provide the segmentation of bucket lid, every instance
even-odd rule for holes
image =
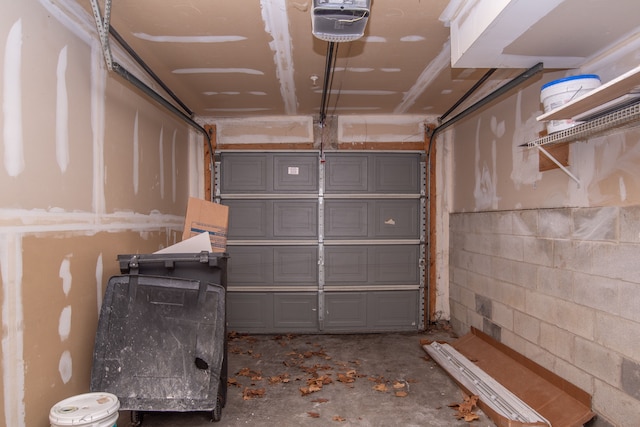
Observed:
[[[545,84],[541,87],[541,91],[548,87],[558,84],[574,80],[589,79],[595,79],[599,81],[600,81],[600,77],[598,75],[592,74],[584,74],[580,75],[577,75],[565,77],[560,79],[554,80]]]
[[[65,399],[53,406],[50,412],[49,417],[50,422],[59,425],[70,426],[75,425],[79,425],[78,422],[84,422],[88,423],[102,420],[117,412],[120,406],[119,402],[116,396],[110,393],[98,392],[93,392],[75,396]]]

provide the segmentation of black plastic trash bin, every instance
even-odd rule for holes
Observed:
[[[226,267],[227,255],[204,252],[199,254],[123,255],[118,256],[121,272],[130,273],[110,278],[101,311],[95,345],[91,382],[91,391],[107,391],[119,397],[121,409],[131,411],[133,424],[141,424],[143,412],[164,411],[210,411],[214,421],[218,421],[226,401],[227,382],[226,303]]]

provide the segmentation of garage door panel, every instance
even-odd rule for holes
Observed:
[[[325,204],[325,237],[330,238],[342,238],[346,237],[359,238],[365,238],[369,235],[368,222],[369,203],[364,200],[351,201],[337,200],[328,200]]]
[[[267,191],[268,163],[268,158],[263,155],[248,155],[244,154],[240,155],[229,154],[224,156],[225,166],[222,170],[221,183],[221,191],[225,193],[237,193]]]
[[[318,152],[222,152],[221,156],[219,201],[229,207],[228,326],[233,330],[258,333],[410,331],[420,328],[422,294],[421,257],[425,253],[420,242],[425,168],[419,153],[397,152],[325,152],[325,162],[320,162]]]
[[[273,294],[267,293],[257,293],[229,292],[227,295],[227,320],[229,327],[238,332],[247,332],[268,331],[273,329]]]
[[[374,279],[374,284],[399,285],[407,285],[412,284],[418,286],[419,282],[418,271],[419,273],[419,247],[416,245],[393,245],[391,246],[376,246],[369,249],[370,256],[369,261],[369,267],[372,271],[371,275]]]
[[[374,237],[383,238],[394,238],[415,239],[419,238],[419,223],[418,219],[419,209],[419,201],[416,199],[408,200],[391,200],[377,201],[375,204],[375,220],[374,218],[375,229],[373,233]]]
[[[274,284],[278,285],[283,284],[310,285],[315,285],[318,279],[317,256],[317,247],[309,246],[304,247],[273,247],[274,255]]]
[[[229,216],[228,239],[268,239],[271,233],[268,226],[272,221],[271,205],[269,201],[263,200],[252,201],[246,200],[228,200],[223,203],[229,207]]]
[[[359,283],[366,284],[368,280],[367,274],[368,270],[368,252],[367,247],[361,246],[327,246],[325,249],[325,282],[327,285],[348,283],[349,284]]]
[[[417,316],[418,298],[419,294],[417,290],[415,291],[393,291],[373,292],[369,294],[369,300],[367,304],[368,309],[369,327],[374,330],[405,330],[408,328],[417,328],[416,320]]]
[[[328,155],[326,157],[325,169],[326,173],[326,182],[325,189],[327,193],[341,193],[348,192],[365,193],[369,191],[368,178],[368,172],[369,156],[365,155]]]
[[[245,246],[229,246],[227,250],[229,255],[228,270],[228,283],[234,286],[246,286],[267,285],[273,283],[273,266],[274,264],[272,248],[257,246],[253,247]]]
[[[308,156],[274,155],[274,173],[273,184],[274,192],[309,192],[313,193],[318,191],[318,159],[316,155]]]
[[[276,293],[274,296],[274,328],[278,330],[296,332],[313,331],[318,329],[317,296],[315,293]]]
[[[352,330],[365,329],[367,325],[367,312],[366,308],[367,302],[367,294],[363,292],[327,292],[325,295],[325,329],[329,331]]]
[[[297,201],[284,201],[279,200],[274,201],[273,216],[274,220],[273,233],[273,238],[317,238],[317,202],[305,200]]]
[[[409,193],[419,193],[420,189],[419,174],[420,167],[419,158],[414,155],[409,155],[395,154],[397,155],[377,156],[375,159],[375,173],[373,177],[375,185],[375,192],[400,194]]]

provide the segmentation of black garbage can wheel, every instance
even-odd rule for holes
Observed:
[[[143,419],[143,412],[137,411],[131,411],[131,426],[134,427],[139,427],[142,425]]]
[[[222,416],[222,400],[220,396],[218,396],[216,400],[216,405],[214,409],[213,409],[211,413],[213,423],[214,422],[218,422],[221,420]]]

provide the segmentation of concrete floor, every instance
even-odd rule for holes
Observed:
[[[481,418],[471,423],[456,419],[457,411],[447,405],[464,401],[459,388],[438,365],[427,357],[420,344],[420,339],[449,341],[456,339],[444,327],[424,333],[399,333],[352,335],[301,335],[287,336],[257,335],[232,337],[229,341],[229,379],[228,398],[219,423],[211,424],[209,413],[174,413],[154,412],[144,414],[143,427],[214,426],[218,427],[253,426],[462,426],[495,427],[494,423],[477,408],[476,412]],[[120,427],[129,425],[130,413],[122,412],[118,423]],[[314,388],[309,385],[317,385],[318,390],[303,396],[301,389]],[[253,391],[259,395],[248,396]]]

